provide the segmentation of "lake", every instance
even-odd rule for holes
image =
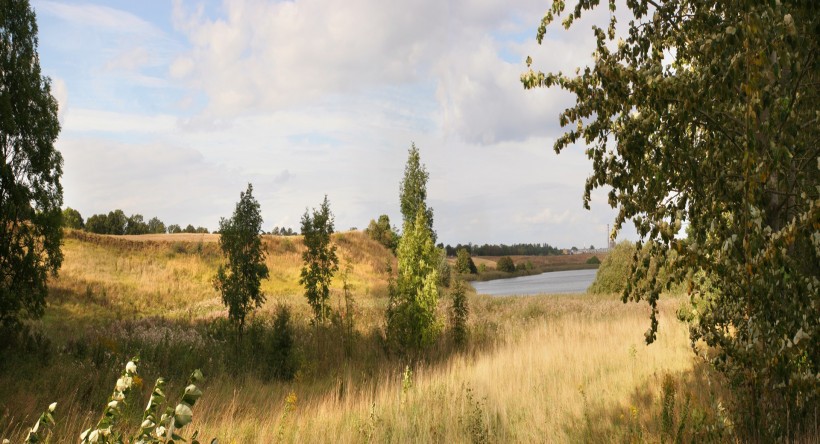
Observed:
[[[594,280],[597,270],[592,268],[585,270],[574,270],[542,273],[542,274],[481,282],[476,281],[471,283],[478,294],[483,294],[499,296],[518,295],[529,295],[549,293],[584,293]]]

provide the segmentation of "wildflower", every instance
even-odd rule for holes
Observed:
[[[133,361],[129,361],[126,365],[126,372],[130,374],[135,374],[137,373],[137,369],[136,365]]]
[[[164,437],[166,430],[164,426],[159,426],[158,428],[157,426],[156,433],[157,437]]]
[[[122,392],[126,390],[127,389],[131,388],[133,382],[133,378],[129,376],[125,376],[118,379],[116,385],[116,390]]]
[[[118,402],[117,400],[113,400],[108,403],[108,407],[113,409],[117,409],[118,407]]]
[[[54,402],[49,405],[48,410],[51,414],[52,413],[55,411],[57,404],[58,403]]]

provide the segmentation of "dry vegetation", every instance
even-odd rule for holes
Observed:
[[[497,346],[487,352],[457,355],[443,363],[418,367],[412,377],[412,387],[404,388],[401,372],[384,373],[368,387],[356,389],[341,377],[327,394],[301,399],[297,386],[268,386],[262,395],[252,387],[232,392],[229,385],[220,385],[221,393],[203,401],[200,411],[200,428],[226,442],[271,442],[282,436],[288,441],[319,442],[568,442],[657,441],[663,434],[662,403],[664,381],[678,403],[691,396],[687,413],[692,423],[684,425],[686,439],[706,438],[706,425],[727,424],[715,414],[719,394],[709,387],[708,375],[697,367],[687,343],[685,328],[672,315],[678,301],[673,299],[663,304],[663,334],[659,342],[649,348],[642,343],[640,333],[646,326],[646,313],[641,308],[607,300],[588,301],[581,297],[497,299],[479,298],[473,301],[484,323],[495,321],[492,334],[499,338]],[[296,393],[295,409],[285,414],[287,394]],[[673,410],[675,430],[679,427],[683,405]],[[248,403],[243,400],[254,398],[261,404]]]
[[[686,328],[674,318],[683,298],[669,296],[661,304],[661,335],[651,347],[642,342],[649,321],[645,305],[623,304],[612,297],[582,295],[499,298],[471,295],[470,346],[458,353],[444,340],[406,375],[404,360],[385,352],[380,338],[386,301],[387,267],[394,260],[388,251],[356,231],[334,235],[343,262],[351,265],[350,279],[358,306],[355,343],[349,354],[341,351],[341,339],[332,331],[320,332],[307,325],[309,309],[298,285],[302,245],[299,237],[264,237],[272,278],[263,284],[269,300],[254,318],[264,323],[279,304],[292,309],[301,368],[292,382],[279,382],[242,369],[224,345],[208,336],[225,312],[210,282],[220,258],[212,235],[193,235],[204,239],[188,242],[172,236],[138,241],[73,232],[67,235],[63,270],[55,282],[46,316],[38,325],[54,343],[31,353],[49,356],[21,357],[0,367],[0,437],[17,438],[50,401],[58,401],[56,440],[72,441],[95,419],[125,358],[141,349],[144,380],[131,407],[135,415],[145,404],[153,378],[161,374],[171,378],[169,393],[174,393],[192,367],[201,365],[211,379],[204,384],[204,396],[196,406],[194,427],[224,443],[271,442],[633,442],[683,439],[724,440],[729,436],[719,402],[724,396],[710,374],[699,366],[689,347]],[[340,304],[341,282],[335,279],[334,308]],[[244,356],[249,360],[259,351],[252,348]]]

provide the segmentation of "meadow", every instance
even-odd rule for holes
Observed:
[[[101,236],[69,231],[63,249],[66,258],[58,278],[52,281],[49,305],[42,320],[33,323],[0,365],[0,437],[21,441],[26,431],[50,402],[58,402],[53,442],[75,442],[81,432],[95,423],[125,362],[133,355],[140,355],[140,377],[125,412],[124,429],[135,431],[155,377],[166,376],[171,400],[194,368],[201,368],[207,378],[190,427],[221,443],[292,442],[732,442],[732,423],[727,410],[731,402],[718,376],[702,365],[691,349],[686,325],[677,320],[676,311],[686,308],[686,297],[668,294],[660,301],[660,337],[651,347],[644,344],[643,333],[649,326],[647,306],[623,303],[614,295],[550,295],[500,298],[470,294],[469,342],[465,348],[455,347],[446,333],[448,296],[439,300],[439,316],[445,323],[445,334],[431,350],[411,362],[389,351],[382,338],[389,272],[396,264],[391,253],[359,232],[335,233],[343,271],[334,279],[333,308],[339,315],[326,327],[309,325],[310,310],[298,284],[302,246],[300,237],[263,237],[271,278],[262,284],[268,300],[254,315],[240,341],[231,333],[220,298],[210,282],[221,259],[214,235],[167,235],[138,238]],[[293,347],[285,362],[276,355],[277,334],[271,320],[285,308],[289,313]],[[344,280],[350,289],[345,300]]]

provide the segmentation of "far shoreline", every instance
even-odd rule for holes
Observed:
[[[459,276],[466,281],[471,282],[484,282],[503,279],[508,279],[527,276],[532,276],[546,273],[564,271],[598,269],[601,264],[587,264],[565,264],[547,265],[527,270],[517,270],[513,272],[507,272],[494,270],[476,274],[460,274]]]

